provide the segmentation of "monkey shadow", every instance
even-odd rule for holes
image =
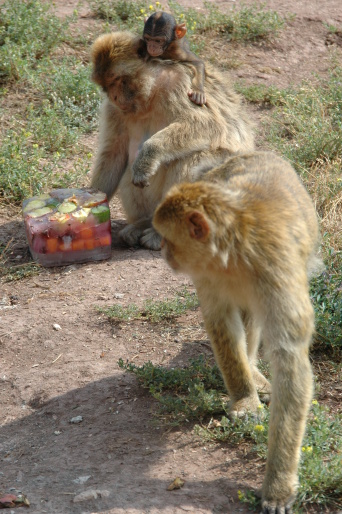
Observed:
[[[134,374],[118,370],[111,376],[103,378],[44,401],[44,395],[38,395],[29,401],[32,411],[25,417],[25,406],[15,385],[8,380],[2,378],[0,400],[6,402],[10,398],[12,407],[22,412],[15,421],[3,422],[0,428],[0,453],[2,462],[0,476],[0,488],[3,492],[22,491],[28,498],[35,513],[56,513],[115,512],[180,512],[185,509],[194,512],[229,512],[229,502],[243,484],[237,477],[237,471],[228,473],[234,480],[226,478],[227,460],[220,447],[215,450],[217,457],[214,466],[209,466],[202,447],[189,446],[191,423],[175,432],[154,425],[151,411],[155,407],[154,401],[139,385]],[[73,501],[76,495],[89,490],[99,491],[96,499],[89,498],[79,503]],[[185,479],[184,488],[168,492],[167,487],[178,475]],[[236,464],[236,470],[241,469],[241,461],[230,452],[229,466]],[[239,505],[239,512],[248,512],[244,505]]]

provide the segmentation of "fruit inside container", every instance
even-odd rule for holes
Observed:
[[[44,266],[56,266],[109,258],[111,254],[111,234],[110,211],[106,195],[100,191],[88,188],[53,189],[49,194],[37,196],[24,200],[22,205],[25,227],[30,250],[33,258]]]

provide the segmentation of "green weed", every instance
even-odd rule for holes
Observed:
[[[323,159],[332,161],[341,156],[342,150],[342,90],[341,86],[342,74],[342,68],[336,66],[330,76],[329,80],[317,79],[317,84],[313,85],[311,81],[304,82],[300,88],[283,90],[281,106],[276,109],[273,115],[268,137],[270,144],[291,161],[301,173],[318,161]]]
[[[176,298],[172,299],[168,299],[164,301],[146,300],[141,308],[134,304],[123,307],[119,305],[114,305],[108,308],[99,308],[98,310],[108,316],[112,321],[116,322],[129,321],[135,319],[141,319],[156,323],[165,320],[171,320],[185,313],[187,310],[195,308],[198,306],[198,301],[196,293],[189,293],[185,288],[181,291],[176,293]]]
[[[123,359],[119,359],[119,367],[135,374],[142,386],[148,389],[150,393],[159,403],[158,415],[165,418],[170,425],[178,425],[186,420],[199,420],[206,416],[216,413],[224,412],[224,388],[223,381],[217,366],[212,367],[202,356],[192,360],[186,368],[175,368],[167,369],[160,366],[156,366],[149,362],[140,367],[129,363],[124,363]]]
[[[274,86],[266,86],[262,84],[255,84],[247,86],[238,82],[235,86],[236,91],[244,96],[247,101],[251,103],[262,104],[269,104],[273,106],[279,105],[283,105],[282,95],[281,91]]]
[[[63,39],[70,20],[61,21],[58,17],[51,13],[50,8],[48,4],[35,0],[28,0],[24,2],[21,0],[6,0],[0,6],[0,82],[12,79],[18,80],[27,74],[28,71],[41,59],[49,54],[51,50],[59,44]]]
[[[333,414],[325,407],[320,405],[314,399],[307,426],[306,433],[301,450],[301,461],[299,471],[299,477],[300,483],[297,500],[294,509],[295,513],[307,504],[316,504],[322,506],[333,505],[337,507],[342,507],[342,468],[341,464],[342,452],[342,414]],[[243,440],[251,441],[253,445],[252,449],[262,458],[266,458],[269,420],[269,411],[268,407],[263,407],[257,417],[248,417],[231,421],[223,416],[220,422],[212,420],[206,427],[197,425],[195,429],[196,433],[205,439],[231,443],[237,443]],[[258,501],[250,491],[240,492],[239,496],[240,500],[254,506]]]

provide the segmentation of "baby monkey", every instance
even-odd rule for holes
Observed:
[[[206,103],[206,99],[204,91],[204,79],[205,69],[203,61],[190,51],[189,44],[185,36],[187,31],[185,23],[177,24],[175,19],[172,15],[162,11],[158,11],[151,15],[145,22],[143,34],[138,52],[141,57],[156,57],[178,61],[190,64],[194,67],[194,77],[192,81],[192,88],[188,93],[190,100],[198,105],[202,105]]]
[[[172,269],[190,274],[197,291],[206,327],[217,363],[223,376],[230,398],[230,413],[232,417],[241,416],[248,412],[259,413],[261,394],[272,394],[266,473],[262,489],[262,514],[290,514],[298,483],[298,465],[301,445],[313,390],[313,381],[309,355],[309,348],[314,327],[314,314],[309,295],[308,278],[309,272],[321,271],[321,262],[316,255],[319,237],[316,213],[311,199],[291,165],[279,157],[268,152],[255,152],[231,157],[221,165],[203,174],[201,181],[173,186],[155,212],[153,222],[155,228],[162,236],[162,253]],[[271,363],[272,386],[256,367],[258,347],[262,338],[264,350]]]

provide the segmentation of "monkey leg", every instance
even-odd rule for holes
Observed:
[[[289,349],[279,348],[271,352],[272,384],[272,396],[266,473],[262,488],[262,514],[277,514],[290,513],[292,504],[295,500],[298,482],[298,466],[302,441],[305,430],[305,426],[312,396],[313,384],[312,372],[308,355],[308,345],[299,345],[295,347],[293,343],[289,343]]]
[[[248,357],[252,371],[255,384],[261,401],[269,404],[271,395],[271,385],[270,383],[257,368],[257,364],[258,350],[260,345],[262,329],[262,323],[254,316],[248,313],[244,313],[243,318],[246,332],[247,350]]]
[[[222,374],[227,389],[231,399],[230,408],[230,415],[233,417],[239,417],[243,416],[248,412],[257,412],[260,402],[254,381],[253,372],[250,366],[247,352],[245,332],[239,309],[228,309],[218,307],[216,310],[209,313],[203,304],[199,295],[208,334],[210,338],[216,360]],[[212,302],[212,307],[217,307],[216,302]]]

